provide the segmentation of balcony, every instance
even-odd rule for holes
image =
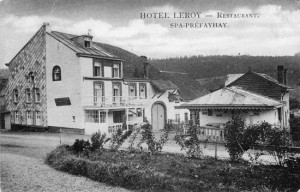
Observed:
[[[127,107],[134,106],[142,106],[149,100],[145,98],[132,97],[116,96],[99,96],[101,97],[95,96],[84,96],[83,101],[83,106],[89,106],[103,107],[103,108],[107,107],[111,108],[112,107],[124,107],[129,106]]]

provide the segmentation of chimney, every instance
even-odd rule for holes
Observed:
[[[143,60],[144,74],[144,78],[149,78],[149,63],[147,61],[147,57],[145,56],[141,56],[141,57]]]
[[[50,32],[51,31],[50,26],[51,25],[47,22],[44,22],[43,25],[45,28],[46,32]]]
[[[287,69],[284,69],[283,76],[283,84],[286,85],[287,83]]]
[[[277,74],[278,82],[282,84],[286,84],[286,76],[287,70],[283,68],[285,67],[282,65],[281,65],[277,67]]]

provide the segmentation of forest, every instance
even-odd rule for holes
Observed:
[[[188,74],[191,78],[195,79],[203,85],[212,90],[219,88],[223,84],[227,74],[232,74],[245,73],[250,69],[255,72],[267,74],[276,78],[277,65],[283,65],[288,70],[287,77],[288,85],[292,86],[294,89],[291,93],[292,98],[300,98],[300,54],[296,54],[295,56],[251,56],[247,55],[231,56],[221,55],[209,56],[205,56],[199,55],[197,56],[169,58],[163,59],[151,59],[150,63],[154,66],[163,71],[167,71],[184,72]]]

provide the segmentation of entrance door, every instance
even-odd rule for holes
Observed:
[[[157,131],[163,129],[165,124],[165,109],[163,105],[158,103],[157,103],[153,105],[152,110],[152,121],[153,131]]]

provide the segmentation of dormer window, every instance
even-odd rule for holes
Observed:
[[[93,37],[90,35],[83,35],[84,45],[84,47],[89,48],[91,47],[92,39]]]
[[[90,41],[85,41],[84,43],[85,47],[90,48]]]

